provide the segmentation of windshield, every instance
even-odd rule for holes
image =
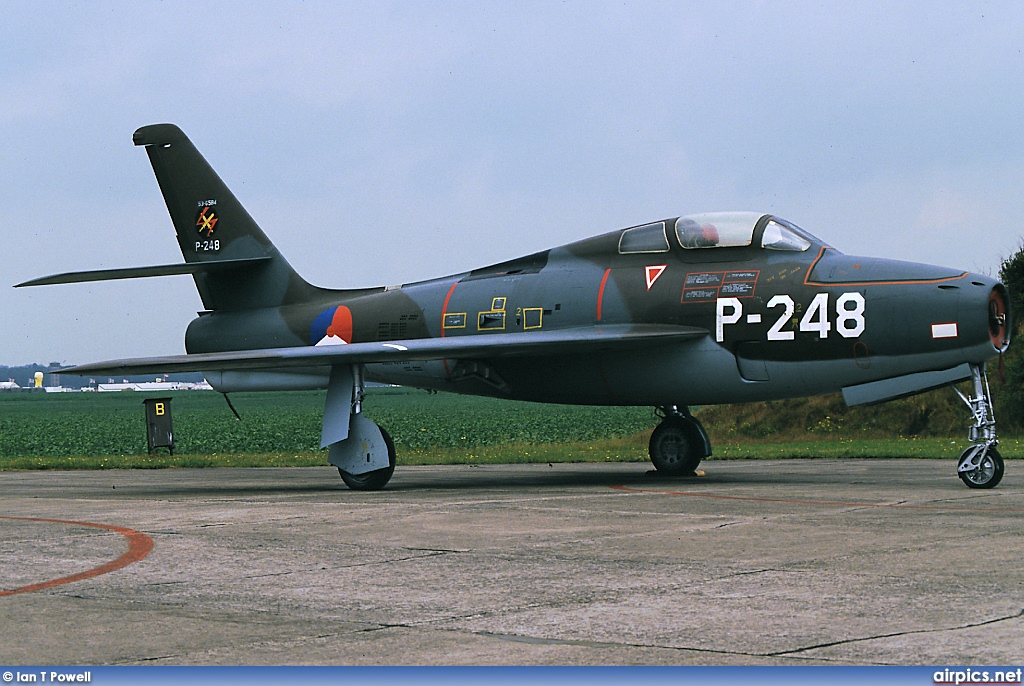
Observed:
[[[621,235],[618,249],[620,254],[645,253],[667,252],[670,248],[665,229],[665,222],[659,222],[624,230]]]
[[[677,219],[675,226],[676,237],[681,247],[688,249],[749,246],[752,242],[753,230],[763,214],[750,212],[719,212],[688,215]]]
[[[815,242],[821,242],[804,230],[790,222],[777,217],[772,217],[766,226],[762,236],[761,246],[766,249],[786,251],[805,251]]]
[[[763,233],[762,242],[762,247],[766,249],[786,251],[806,251],[812,243],[792,229],[772,219],[767,225]]]

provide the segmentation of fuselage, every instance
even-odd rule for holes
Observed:
[[[784,220],[754,213],[717,213],[671,219],[616,231],[471,272],[395,287],[352,292],[322,290],[303,303],[259,310],[219,310],[194,319],[185,337],[188,353],[551,330],[617,324],[665,324],[706,329],[707,335],[683,343],[576,355],[368,364],[368,380],[462,393],[547,402],[608,405],[695,405],[739,402],[822,394],[895,376],[982,363],[1007,347],[1009,326],[1005,288],[993,278],[964,271],[907,262],[846,256]],[[277,372],[225,372],[211,374],[211,383],[223,390],[326,387],[329,367]]]

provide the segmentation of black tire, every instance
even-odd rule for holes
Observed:
[[[682,416],[668,416],[653,431],[649,444],[649,454],[656,471],[669,476],[692,475],[705,455],[704,443],[699,430],[694,421]]]
[[[980,489],[990,489],[995,487],[1002,479],[1004,472],[1004,460],[995,448],[981,448],[984,452],[978,468],[967,471],[959,471],[959,466],[963,464],[976,449],[972,447],[964,451],[958,463],[958,474],[964,484],[971,488]]]
[[[378,426],[387,446],[389,461],[389,467],[357,475],[351,474],[338,468],[340,475],[344,482],[351,490],[364,491],[375,491],[383,489],[393,475],[396,463],[396,450],[392,439],[386,430]]]

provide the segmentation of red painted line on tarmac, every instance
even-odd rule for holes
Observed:
[[[122,535],[128,541],[128,550],[116,559],[87,571],[10,590],[0,590],[0,596],[5,596],[42,590],[69,583],[95,577],[120,569],[143,559],[151,552],[154,546],[153,540],[145,534],[133,529],[98,523],[41,518],[0,516],[4,520],[54,523],[108,530]]]
[[[882,508],[960,512],[991,512],[1024,513],[1024,509],[991,507],[965,508],[931,505],[913,505],[893,503],[875,503],[828,501],[820,501],[796,499],[782,499],[702,493],[635,488],[622,485],[610,485],[612,489],[628,492],[667,495],[724,500],[818,506],[842,507]]]
[[[597,299],[596,316],[597,321],[601,321],[602,317],[602,313],[603,297],[606,285],[611,270],[609,267],[605,272],[601,282]]]

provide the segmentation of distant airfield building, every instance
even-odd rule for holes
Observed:
[[[21,386],[12,379],[0,383],[0,391],[16,392],[20,391],[27,392],[64,393],[129,391],[150,392],[185,391],[213,391],[212,387],[205,379],[199,382],[181,382],[161,380],[149,382],[130,382],[125,380],[120,383],[104,383],[98,384],[94,382],[90,385],[79,388],[56,385],[42,386],[40,375],[30,380],[28,386]]]
[[[155,391],[170,391],[213,390],[209,383],[204,380],[198,383],[188,382],[171,382],[165,381],[143,382],[101,383],[96,385],[95,390],[99,392],[132,391],[150,392]]]

